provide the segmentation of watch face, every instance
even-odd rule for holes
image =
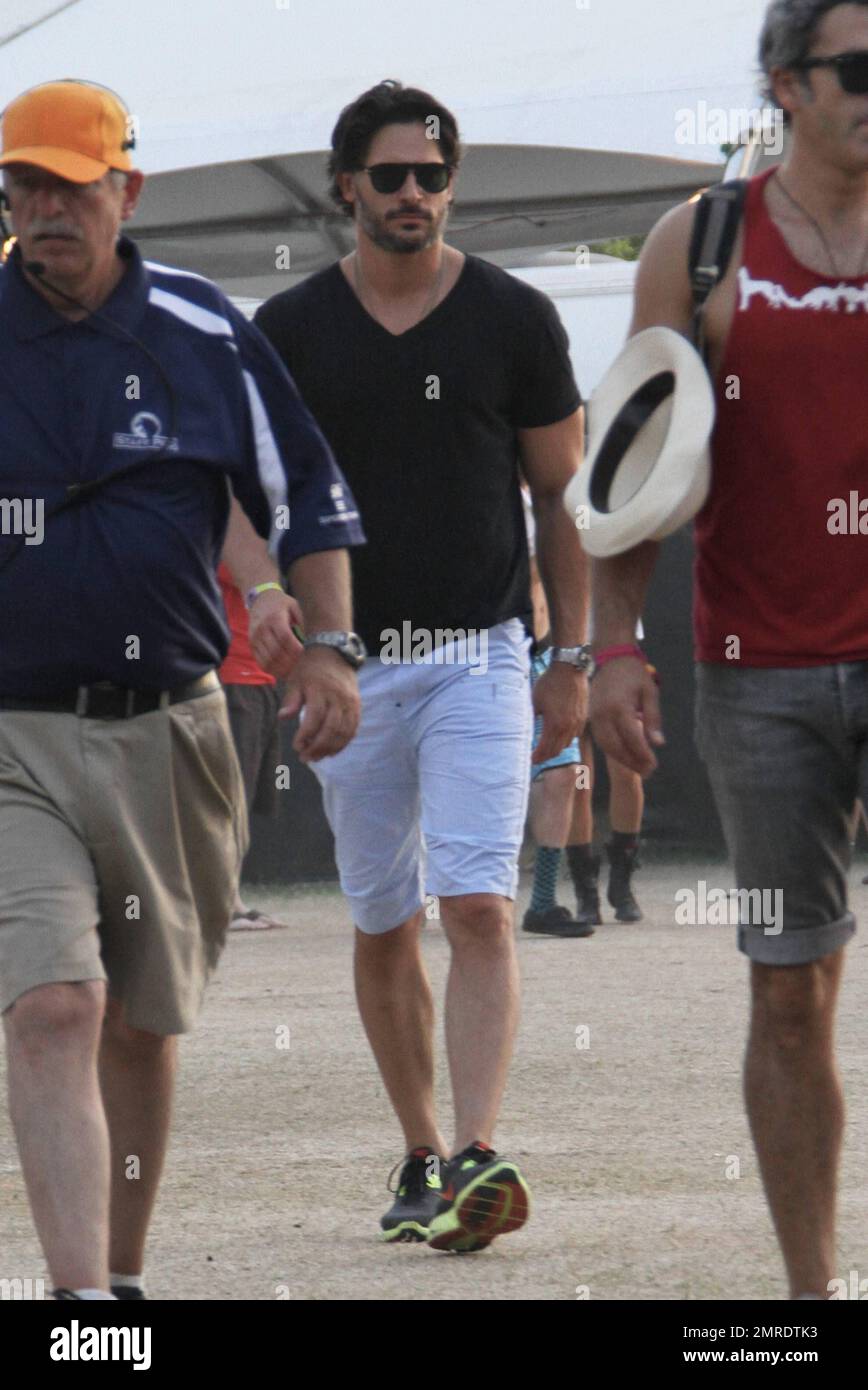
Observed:
[[[367,651],[360,637],[356,633],[338,632],[313,633],[306,641],[305,646],[323,645],[331,647],[335,650],[351,665],[355,668],[359,668],[364,662],[367,656]]]
[[[554,651],[552,659],[571,666],[580,671],[585,671],[589,669],[592,663],[592,657],[588,648],[580,646],[573,648],[559,648]]]

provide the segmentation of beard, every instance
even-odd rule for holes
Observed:
[[[357,193],[358,219],[361,228],[372,242],[383,250],[399,254],[413,254],[426,250],[442,238],[451,206],[446,204],[439,213],[429,214],[424,212],[416,214],[425,220],[412,232],[402,232],[399,228],[401,214],[392,214],[387,217],[377,215]]]

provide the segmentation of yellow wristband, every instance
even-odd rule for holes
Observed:
[[[268,590],[276,590],[283,594],[285,592],[281,584],[274,581],[267,581],[254,586],[248,590],[245,600],[246,609],[250,610],[254,601],[260,594]]]

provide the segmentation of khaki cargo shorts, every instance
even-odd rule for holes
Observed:
[[[72,714],[0,710],[0,1013],[22,994],[42,984],[105,979],[110,996],[123,1005],[127,1025],[162,1035],[186,1032],[194,1025],[207,981],[223,948],[248,838],[243,786],[229,728],[223,691],[219,688],[205,695],[128,719],[80,718]]]

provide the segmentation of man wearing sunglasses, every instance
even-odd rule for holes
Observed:
[[[774,0],[766,14],[759,47],[767,97],[782,109],[793,138],[785,163],[750,180],[739,237],[727,272],[708,300],[706,326],[717,399],[711,493],[696,525],[697,741],[708,768],[740,889],[780,891],[782,908],[772,924],[747,911],[739,928],[739,946],[751,962],[752,1019],[744,1074],[748,1116],[793,1298],[827,1298],[834,1275],[836,1177],[842,1140],[843,1100],[833,1049],[834,1020],[845,947],[856,927],[847,903],[848,824],[855,798],[868,795],[868,593],[865,582],[865,536],[852,504],[868,483],[868,3]],[[595,737],[609,754],[647,777],[662,739],[656,687],[640,661],[625,657],[608,662],[594,679],[591,709]],[[639,268],[632,333],[661,324],[689,334],[693,309],[687,259],[696,207],[687,204],[667,215],[649,237]],[[630,642],[657,549],[647,544],[595,567],[595,629],[600,647]]]
[[[406,1152],[393,1207],[381,1222],[384,1240],[427,1240],[435,1249],[476,1250],[525,1223],[528,1189],[516,1164],[496,1155],[491,1145],[519,1012],[513,912],[528,787],[531,722],[528,652],[531,613],[519,463],[529,483],[537,522],[539,557],[560,656],[535,688],[534,703],[545,724],[534,761],[546,761],[568,744],[583,722],[586,686],[584,566],[576,531],[562,505],[563,490],[581,460],[580,398],[570,367],[565,333],[549,300],[509,275],[443,243],[460,153],[454,117],[428,94],[387,81],[345,108],[333,134],[332,196],[355,224],[357,249],[338,264],[264,305],[257,316],[340,458],[365,519],[370,559],[353,567],[356,622],[371,654],[359,674],[363,715],[356,756],[336,759],[322,782],[344,892],[354,913],[356,992],[364,1025],[405,1136]],[[435,896],[452,955],[446,1002],[446,1034],[455,1110],[455,1142],[447,1148],[433,1109],[433,1000],[419,946],[426,890]],[[252,611],[255,651],[258,600]]]

